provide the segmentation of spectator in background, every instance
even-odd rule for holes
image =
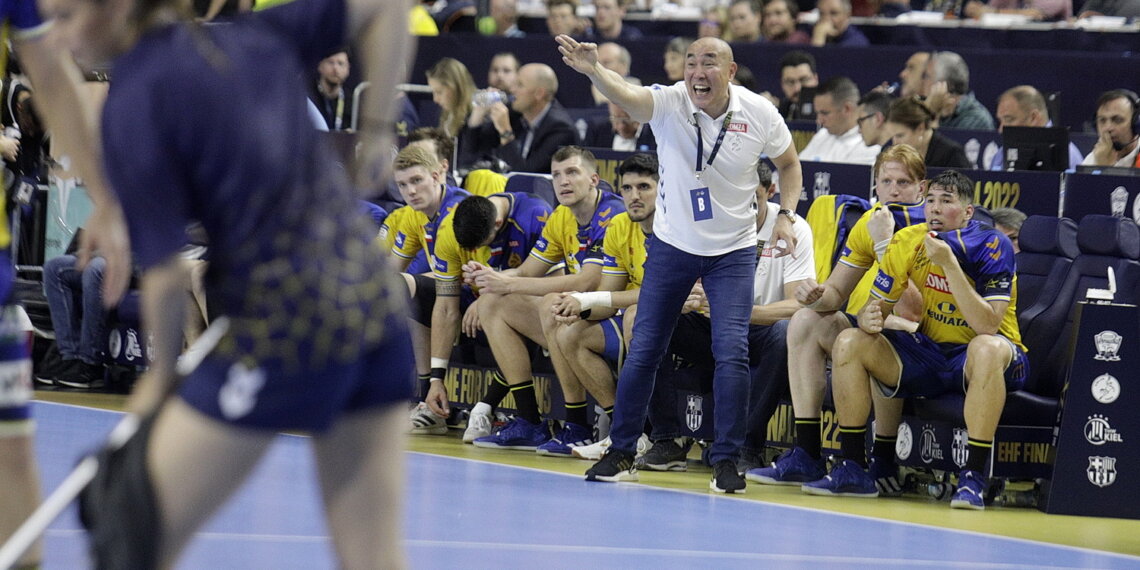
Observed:
[[[72,388],[87,389],[104,387],[106,332],[107,311],[104,307],[101,288],[106,260],[99,256],[92,259],[80,270],[76,255],[66,254],[48,260],[44,265],[44,294],[49,307],[58,358],[45,358],[47,362],[36,376],[38,382],[49,385],[53,384]]]
[[[594,0],[595,13],[592,33],[586,38],[590,41],[598,41],[636,40],[643,37],[641,30],[633,26],[625,26],[623,20],[626,15],[627,8],[629,0]]]
[[[310,93],[310,97],[326,123],[328,130],[333,131],[345,130],[351,128],[352,122],[352,100],[345,92],[344,85],[350,73],[350,63],[347,51],[339,47],[335,52],[331,53],[318,64],[318,80],[316,86]]]
[[[972,19],[980,19],[984,14],[991,13],[1021,15],[1035,21],[1053,21],[1070,19],[1073,15],[1073,7],[1072,0],[988,0],[988,2],[981,2],[977,0],[969,0],[964,9],[966,16]]]
[[[683,37],[674,37],[666,45],[663,60],[663,65],[667,80],[666,83],[671,84],[684,79],[684,71],[686,51],[693,40]]]
[[[845,77],[834,77],[822,84],[814,97],[814,103],[816,110],[816,121],[819,129],[799,155],[802,161],[834,162],[872,165],[880,151],[879,145],[867,146],[861,136],[857,122],[858,116],[859,89],[853,81]]]
[[[1004,126],[1019,127],[1042,127],[1053,126],[1048,116],[1048,110],[1044,96],[1035,88],[1029,85],[1020,85],[1012,88],[1003,93],[999,98],[997,108],[998,131],[1002,133]],[[1073,169],[1082,162],[1083,156],[1077,147],[1070,142],[1069,149],[1069,167]],[[1004,153],[1000,147],[988,169],[995,171],[1005,170]]]
[[[804,114],[801,108],[799,94],[804,87],[816,88],[819,84],[819,79],[814,56],[804,51],[794,50],[785,54],[780,62],[780,84],[785,97],[778,105],[781,115],[790,120],[802,119]]]
[[[819,0],[817,7],[819,14],[819,19],[813,29],[811,44],[815,46],[834,45],[849,47],[854,46],[869,46],[870,42],[863,33],[850,24],[851,12],[851,5],[850,0]]]
[[[906,144],[914,148],[924,159],[925,166],[960,168],[971,168],[971,164],[960,144],[937,133],[932,126],[935,118],[932,112],[915,98],[908,98],[895,101],[889,108],[885,129],[890,133],[893,145]]]
[[[517,0],[490,0],[490,15],[495,23],[495,31],[494,35],[502,37],[517,38],[525,37],[526,33],[520,30],[517,25]]]
[[[551,158],[558,148],[576,143],[578,136],[569,114],[555,98],[559,83],[553,69],[544,64],[528,64],[520,68],[514,98],[509,109],[504,102],[498,102],[486,107],[476,107],[469,122],[479,126],[473,127],[473,152],[490,154],[502,161],[513,171],[540,173],[549,172]],[[482,122],[485,116],[491,117],[489,123]]]
[[[1015,254],[1020,252],[1019,241],[1019,236],[1020,230],[1026,218],[1026,214],[1014,208],[1007,207],[993,209],[990,213],[993,219],[995,228],[1003,233],[1011,241]]]
[[[489,66],[487,84],[489,88],[497,89],[506,93],[511,93],[513,90],[517,81],[517,74],[520,63],[517,57],[511,52],[501,52],[493,56]]]
[[[928,59],[922,82],[922,95],[926,97],[925,104],[935,115],[939,127],[950,128],[991,130],[996,127],[990,113],[977,99],[969,87],[969,69],[963,58],[957,53],[948,51],[933,52]]]
[[[547,0],[547,16],[546,21],[549,34],[553,36],[564,34],[580,38],[584,30],[577,15],[578,0]]]
[[[432,99],[441,109],[439,127],[453,137],[458,137],[473,109],[472,99],[476,89],[473,78],[464,64],[454,58],[446,57],[436,62],[426,73],[427,81],[432,93]]]
[[[1140,18],[1140,3],[1135,0],[1089,0],[1081,7],[1080,18],[1085,18],[1095,16],[1109,16],[1133,18]]]
[[[798,13],[798,4],[793,0],[768,0],[763,4],[762,13],[762,31],[765,41],[773,43],[802,44],[810,44],[811,38],[806,32],[797,29],[796,25]]]
[[[1136,132],[1137,116],[1140,100],[1135,92],[1123,89],[1109,90],[1101,95],[1097,102],[1096,123],[1098,140],[1093,149],[1081,163],[1087,165],[1137,167],[1140,133]]]
[[[748,67],[742,64],[739,64],[736,73],[731,81],[735,84],[743,87],[756,94],[756,82],[754,74]]]
[[[761,12],[758,0],[733,0],[728,10],[728,36],[724,40],[739,43],[750,43],[762,40],[761,25]]]
[[[926,68],[930,53],[920,51],[913,54],[908,58],[903,68],[900,72],[898,76],[900,80],[898,91],[894,94],[901,98],[922,94],[923,77]]]
[[[891,141],[891,134],[884,128],[890,105],[895,99],[886,93],[878,90],[872,90],[864,95],[859,102],[857,124],[864,143],[869,146],[878,145],[885,148]]]
[[[614,71],[623,77],[629,77],[632,62],[630,53],[625,47],[613,42],[605,42],[598,45],[598,60],[601,65],[606,68]],[[595,88],[591,86],[591,92],[596,105],[606,105],[607,99]]]
[[[583,146],[628,151],[651,150],[656,148],[656,143],[648,123],[641,123],[631,118],[625,110],[611,102],[607,101],[609,116],[592,122],[586,132],[586,136],[583,141]],[[635,78],[626,77],[626,81],[631,84],[640,86],[641,82]]]
[[[726,33],[724,23],[727,18],[726,11],[723,6],[714,5],[706,8],[702,14],[702,18],[698,26],[698,38],[709,37],[721,38]]]

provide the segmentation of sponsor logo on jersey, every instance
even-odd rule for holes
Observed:
[[[540,238],[536,243],[534,249],[540,252],[545,252],[548,247],[548,241],[544,238]]]
[[[1123,337],[1114,331],[1106,330],[1095,335],[1094,340],[1097,351],[1097,355],[1093,359],[1104,361],[1110,361],[1114,362],[1120,360],[1118,353],[1122,345]]]
[[[952,294],[946,277],[945,277],[932,272],[928,273],[925,285],[927,287],[946,294]]]
[[[1123,443],[1122,435],[1115,429],[1111,427],[1107,417],[1099,414],[1089,416],[1084,428],[1084,434],[1087,441],[1093,445],[1103,445],[1106,443]]]
[[[881,271],[880,270],[874,281],[874,286],[883,292],[890,292],[893,287],[894,279]]]
[[[1092,484],[1102,488],[1114,484],[1117,474],[1116,467],[1116,458],[1104,456],[1089,456],[1089,464],[1086,470],[1087,477]]]
[[[743,122],[734,122],[729,124],[727,128],[727,132],[737,132],[748,133],[748,124]]]
[[[928,309],[927,309],[926,314],[930,319],[945,325],[960,327],[968,327],[969,323],[964,318],[947,315]]]
[[[403,248],[406,240],[406,233],[402,232],[398,232],[394,241],[395,246],[399,248]]]
[[[944,301],[937,304],[937,308],[940,312],[948,314],[954,313],[958,309],[953,303]]]

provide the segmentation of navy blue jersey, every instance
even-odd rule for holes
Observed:
[[[114,79],[103,112],[103,141],[108,176],[124,207],[137,262],[145,270],[172,258],[184,242],[183,231],[190,221],[200,221],[211,242],[211,258],[206,280],[211,302],[234,320],[230,342],[219,347],[245,357],[309,366],[348,361],[378,343],[391,305],[387,300],[391,272],[371,246],[376,228],[360,209],[346,177],[308,119],[307,100],[299,78],[325,54],[346,41],[344,0],[298,0],[239,19],[234,25],[205,26],[175,24],[148,31],[129,52],[114,61]]]

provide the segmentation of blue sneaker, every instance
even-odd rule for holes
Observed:
[[[550,440],[536,448],[536,453],[540,455],[564,457],[572,457],[571,448],[588,445],[594,443],[592,429],[569,422],[565,422],[561,431]]]
[[[771,467],[762,467],[751,469],[746,472],[746,480],[773,485],[800,485],[821,479],[826,475],[823,457],[817,460],[812,458],[805,450],[799,447],[794,447],[779,456],[773,463]]]
[[[538,447],[551,439],[545,423],[534,424],[520,417],[516,417],[493,434],[475,439],[473,443],[476,447],[534,451]]]
[[[903,492],[902,485],[898,477],[898,465],[893,461],[879,461],[875,458],[871,458],[868,470],[869,474],[874,481],[879,492],[880,496],[901,496]]]
[[[827,496],[844,496],[866,498],[874,498],[878,496],[875,480],[861,467],[853,461],[845,459],[834,466],[829,474],[819,480],[803,484],[801,488],[803,492],[807,494]]]
[[[970,470],[962,470],[959,475],[958,487],[951,500],[951,507],[958,509],[985,510],[984,497],[986,483],[985,479],[980,473]]]

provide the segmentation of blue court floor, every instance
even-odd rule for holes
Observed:
[[[645,485],[587,483],[580,477],[472,460],[409,452],[405,528],[407,550],[413,568],[587,568],[693,568],[705,563],[716,568],[1140,568],[1140,558],[1062,546],[697,493],[661,489]],[[181,569],[317,569],[336,568],[321,511],[307,439],[281,435],[252,478],[200,533],[183,558]],[[38,449],[45,489],[48,493],[64,478],[82,452],[96,447],[121,414],[37,401]],[[84,536],[72,507],[47,531],[45,570],[87,568]]]

